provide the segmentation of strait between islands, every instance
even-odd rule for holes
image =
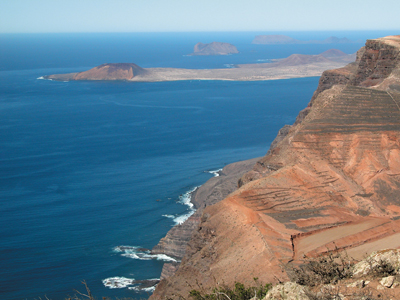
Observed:
[[[64,81],[87,80],[121,80],[137,82],[152,82],[169,81],[192,80],[221,80],[244,81],[256,81],[305,77],[320,76],[322,72],[328,69],[339,68],[351,62],[355,61],[355,54],[350,55],[336,49],[332,49],[317,55],[308,55],[294,54],[284,59],[274,61],[270,63],[246,64],[241,64],[237,65],[233,68],[217,69],[195,69],[173,68],[142,68],[133,63],[107,63],[83,72],[64,74],[47,75],[42,77],[46,79]]]

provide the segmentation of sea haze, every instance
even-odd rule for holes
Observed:
[[[108,289],[101,280],[112,277],[143,279],[159,278],[164,257],[149,257],[145,252],[121,251],[120,245],[151,249],[182,216],[191,212],[190,207],[183,204],[187,193],[214,175],[208,171],[220,169],[228,163],[264,155],[277,132],[283,125],[293,123],[298,112],[306,106],[318,84],[318,77],[260,82],[197,81],[146,83],[112,82],[58,82],[36,79],[47,74],[81,71],[106,62],[132,62],[144,67],[220,68],[228,64],[256,62],[263,59],[274,59],[301,52],[316,54],[334,46],[348,53],[354,53],[361,44],[319,45],[317,50],[309,45],[275,46],[250,45],[256,33],[224,34],[96,34],[0,35],[0,202],[0,237],[1,243],[0,292],[3,299],[30,299],[47,296],[55,300],[74,294],[74,289],[82,289],[81,280],[86,280],[96,297],[148,297],[127,288]],[[236,44],[241,54],[222,57],[187,57],[196,42],[210,42],[214,40]],[[302,33],[305,39],[311,39],[314,35]]]

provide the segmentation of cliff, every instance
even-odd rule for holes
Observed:
[[[190,55],[222,55],[235,54],[239,53],[239,52],[235,46],[231,44],[227,43],[217,42],[213,42],[208,44],[198,43],[194,46],[194,52]]]
[[[150,299],[177,299],[181,296],[185,297],[192,288],[208,290],[220,283],[231,285],[236,281],[250,284],[254,277],[258,277],[260,282],[287,281],[287,264],[296,264],[304,255],[311,257],[324,253],[328,249],[347,250],[349,256],[360,258],[366,253],[385,248],[400,248],[400,121],[400,35],[367,41],[365,47],[359,51],[357,61],[343,69],[327,71],[321,76],[320,83],[308,107],[299,116],[294,125],[281,131],[279,138],[267,155],[258,161],[252,169],[241,177],[238,189],[222,201],[205,208],[187,246],[185,255],[176,273],[160,282]]]
[[[251,170],[258,158],[248,160],[234,163],[225,166],[219,173],[218,171],[219,176],[210,179],[192,194],[192,200],[197,210],[191,217],[182,224],[174,226],[167,234],[152,250],[152,254],[165,254],[178,260],[182,260],[186,252],[187,244],[191,238],[192,234],[199,224],[202,213],[205,208],[222,200],[237,188],[237,182],[242,175]],[[178,268],[179,263],[165,263],[162,271],[161,278],[162,279],[172,276]]]

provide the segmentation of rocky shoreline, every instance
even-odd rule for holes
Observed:
[[[192,193],[191,200],[196,208],[196,212],[183,223],[175,226],[169,231],[151,251],[152,254],[164,254],[181,261],[186,253],[187,244],[190,240],[193,232],[200,223],[203,211],[206,207],[214,204],[222,200],[237,189],[239,178],[252,169],[254,165],[260,158],[254,158],[247,160],[233,163],[226,166],[218,172],[219,176],[211,178]],[[179,267],[179,262],[169,262],[164,264],[161,276],[161,280],[173,275]]]

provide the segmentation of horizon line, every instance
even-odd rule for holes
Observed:
[[[43,32],[0,32],[0,34],[105,34],[128,33],[254,33],[259,32],[264,33],[271,32],[269,33],[288,32],[363,32],[367,31],[371,32],[388,31],[393,31],[391,30],[399,31],[400,35],[400,29],[338,29],[322,29],[302,30],[298,30],[292,29],[294,30],[219,30],[213,31],[207,30],[203,31],[199,30],[187,31],[75,31]]]

